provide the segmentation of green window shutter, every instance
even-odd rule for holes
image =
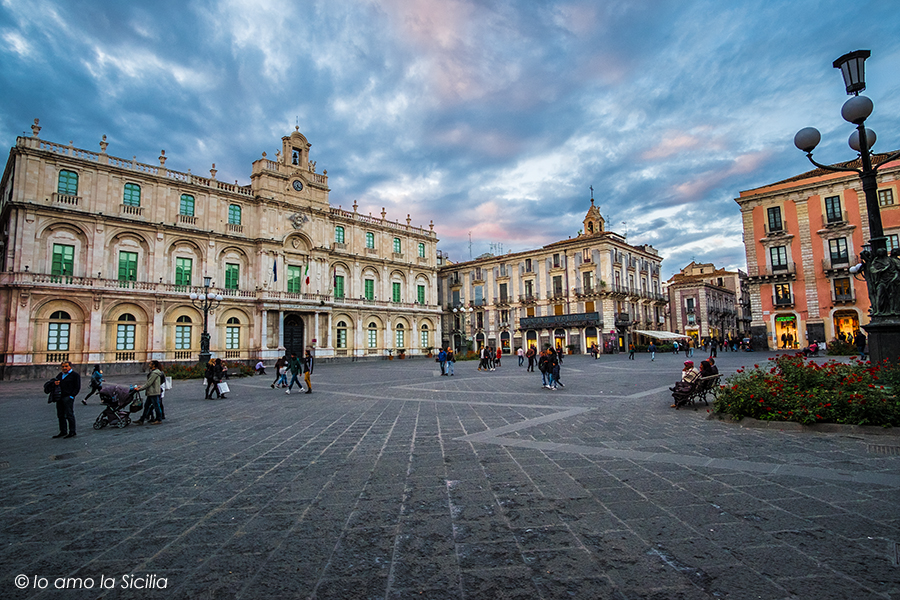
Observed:
[[[374,287],[375,281],[371,279],[366,279],[364,282],[364,292],[366,300],[374,300]]]
[[[370,232],[366,232],[366,248],[370,249],[374,249],[375,247],[375,238],[374,233]]]
[[[235,264],[226,264],[225,283],[225,289],[237,290],[239,285],[239,265]]]
[[[120,251],[119,256],[119,260],[118,277],[119,281],[136,281],[136,276],[137,262],[138,254],[132,252]]]
[[[194,216],[194,206],[195,202],[193,196],[186,194],[181,194],[180,201],[179,214],[185,216]]]
[[[417,300],[420,305],[425,305],[425,285],[417,285]]]
[[[335,276],[334,294],[335,298],[344,298],[344,276],[337,275],[339,276]]]
[[[398,282],[394,282],[392,285],[392,298],[393,302],[401,302],[401,284]]]
[[[176,263],[175,284],[181,286],[190,286],[192,277],[192,259],[188,258],[176,258]]]
[[[241,206],[233,204],[229,206],[228,215],[228,223],[234,225],[241,225]]]
[[[141,189],[139,185],[131,183],[126,183],[124,187],[123,202],[124,205],[129,206],[139,207],[141,203]]]
[[[419,243],[418,246],[418,256],[424,258],[425,256],[425,244],[423,243]]]
[[[302,288],[302,269],[298,266],[289,266],[287,268],[287,292],[292,293],[300,293]]]
[[[77,195],[78,191],[78,174],[74,172],[66,170],[60,170],[58,178],[58,193],[65,195]]]
[[[191,334],[192,326],[188,325],[177,325],[175,335],[175,350],[187,350],[191,349]]]
[[[335,242],[341,244],[345,243],[345,230],[343,226],[335,226]]]
[[[226,328],[226,350],[236,350],[240,349],[240,328],[238,327],[230,326]]]
[[[394,238],[393,243],[393,252],[399,254],[403,251],[402,250],[401,242],[400,238]]]
[[[58,244],[54,244],[53,249],[51,271],[51,275],[72,275],[74,264],[74,246]]]

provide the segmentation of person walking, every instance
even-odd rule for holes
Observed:
[[[274,368],[276,376],[273,382],[270,386],[273,390],[277,385],[281,388],[280,381],[284,374],[281,369],[286,366],[287,361],[286,361],[285,357],[279,357],[276,362]]]
[[[215,385],[215,360],[211,359],[207,364],[204,376],[207,382],[207,386],[205,392],[205,399],[212,399],[212,391]]]
[[[446,367],[447,353],[442,348],[439,353],[437,358],[440,366],[441,376],[447,376]]]
[[[522,367],[524,363],[525,353],[523,347],[522,348],[521,346],[517,348],[518,366]]]
[[[653,341],[651,341],[648,347],[648,352],[650,353],[651,357],[651,361],[655,361],[656,346],[655,345]]]
[[[296,353],[292,353],[288,367],[292,376],[289,385],[285,392],[286,394],[290,394],[294,383],[296,382],[298,386],[298,390],[302,393],[303,388],[298,378],[298,376],[303,369],[303,362],[296,355]]]
[[[312,365],[314,359],[311,350],[307,350],[306,353],[305,359],[303,363],[303,370],[304,380],[307,386],[307,390],[303,393],[309,394],[312,393],[311,382]]]
[[[502,347],[498,347],[496,351],[496,357],[495,366],[500,368],[501,364],[502,352]]]
[[[151,419],[150,424],[161,424],[162,420],[161,418],[162,412],[160,406],[160,397],[162,389],[162,384],[165,380],[162,372],[160,362],[153,360],[149,363],[150,371],[148,374],[146,383],[141,386],[137,386],[135,390],[144,390],[146,396],[145,409],[142,417],[135,422],[136,425],[143,425],[146,419]]]
[[[453,350],[448,346],[446,353],[446,362],[447,372],[449,376],[454,376],[454,370],[455,356]]]
[[[71,438],[76,436],[76,422],[74,414],[74,403],[75,397],[80,391],[81,382],[80,375],[73,370],[70,362],[65,361],[61,363],[61,371],[54,380],[54,386],[57,387],[58,394],[54,394],[57,398],[56,405],[59,433],[52,438]]]
[[[634,360],[635,348],[633,343],[629,343],[629,353],[628,357],[630,360]]]
[[[99,364],[95,365],[90,380],[90,392],[81,401],[83,405],[87,404],[86,400],[96,393],[99,392],[102,387],[103,379],[102,371]]]
[[[558,353],[551,347],[548,351],[546,362],[546,366],[548,383],[548,389],[556,390],[557,386],[555,374],[558,374],[560,366],[559,357]]]
[[[710,340],[709,355],[711,357],[717,357],[717,353],[718,341],[715,337]]]
[[[859,354],[859,360],[865,360],[866,354],[866,337],[862,330],[857,330],[854,340],[854,344]]]
[[[693,356],[693,352],[695,344],[693,336],[688,339],[688,356],[691,357]]]

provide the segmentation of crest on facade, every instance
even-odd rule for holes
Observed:
[[[301,229],[304,223],[308,222],[309,220],[308,216],[300,212],[297,212],[287,218],[291,223],[294,229]]]

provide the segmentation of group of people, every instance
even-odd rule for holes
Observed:
[[[538,360],[538,369],[542,375],[542,384],[545,389],[556,390],[560,387],[565,387],[560,380],[560,370],[562,361],[561,354],[550,345],[540,353]]]
[[[703,378],[718,375],[719,371],[715,364],[715,358],[710,357],[700,362],[702,363],[699,370],[694,366],[694,362],[690,360],[685,360],[680,380],[669,390],[673,392],[674,403],[670,407],[677,408],[685,404],[699,381]]]
[[[483,346],[480,350],[480,361],[477,371],[494,371],[496,367],[501,366],[502,349],[491,346]]]
[[[285,393],[289,395],[291,392],[295,383],[298,385],[298,392],[307,393],[312,393],[311,377],[314,367],[314,356],[311,350],[307,349],[303,358],[298,357],[296,353],[292,352],[289,357],[285,356],[277,360],[275,364],[275,370],[276,374],[275,381],[269,386],[272,388],[286,388]],[[306,386],[305,391],[299,379],[301,372]],[[288,380],[288,373],[292,374],[289,382]]]
[[[436,359],[439,363],[441,372],[441,376],[453,376],[454,374],[455,355],[451,347],[449,347],[445,350],[441,349]]]

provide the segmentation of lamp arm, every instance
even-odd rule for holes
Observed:
[[[900,157],[900,151],[898,151],[888,157],[877,165],[873,167],[873,171],[877,171],[880,167]]]
[[[858,169],[846,167],[837,167],[829,165],[825,165],[818,162],[812,157],[812,152],[808,152],[806,156],[812,164],[818,167],[829,171],[842,172],[854,172],[858,174],[862,174],[862,171]]]

